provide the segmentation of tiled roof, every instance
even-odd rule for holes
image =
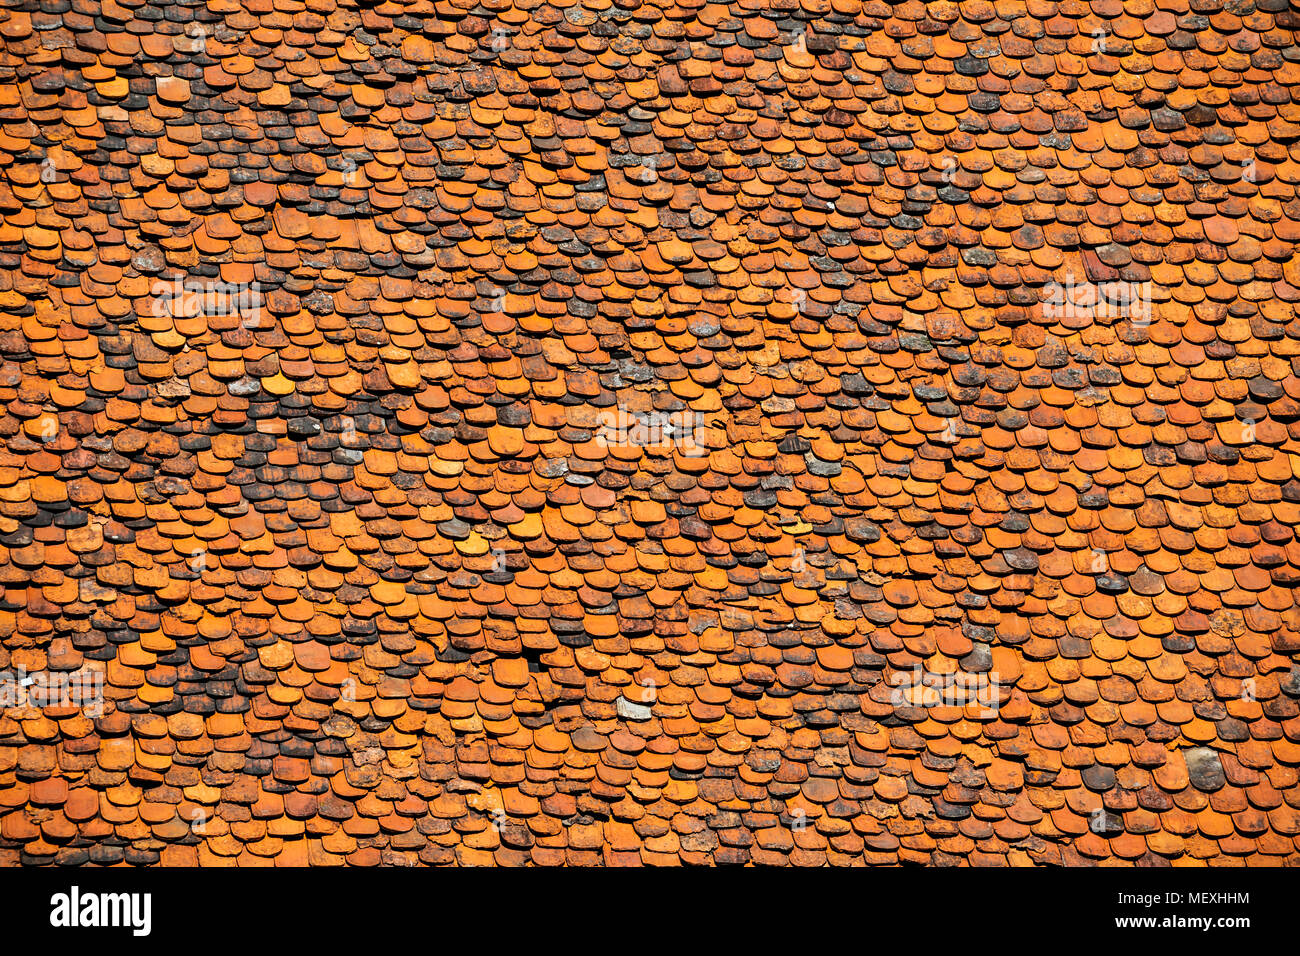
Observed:
[[[1275,864],[1300,862],[1300,616],[1294,600],[1300,560],[1300,257],[1300,17],[1285,0],[676,1],[256,0],[0,4],[0,665],[14,681],[102,680],[102,703],[13,701],[0,715],[0,862],[166,864]]]

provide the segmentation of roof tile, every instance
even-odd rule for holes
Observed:
[[[0,18],[0,42],[16,64],[1,135],[0,582],[0,797],[0,853],[19,862],[203,865],[1138,864],[1296,863],[1297,552],[1297,243],[1294,15],[1279,1],[1249,10],[1088,2],[895,6],[837,0],[772,11],[762,2],[516,10],[497,4],[435,23],[401,2],[354,12],[322,0],[306,15],[262,0],[181,8],[165,23],[110,1],[52,56],[34,56],[33,14]],[[47,688],[88,688],[88,699],[36,697]]]

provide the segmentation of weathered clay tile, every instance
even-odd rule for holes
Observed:
[[[34,12],[0,8],[0,800],[0,860],[7,864],[262,865],[1283,865],[1298,861],[1299,553],[1300,387],[1297,15],[1286,2],[915,3],[491,5],[256,1],[171,6],[166,19],[133,0],[88,11],[58,0]],[[85,699],[35,697],[44,686],[87,688]]]

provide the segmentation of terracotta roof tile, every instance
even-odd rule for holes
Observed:
[[[209,865],[1138,864],[1296,863],[1297,568],[1297,288],[1295,13],[1281,0],[1196,5],[823,3],[773,11],[760,2],[528,9],[392,3],[356,10],[321,0],[304,13],[267,0],[145,17],[138,4],[105,4],[94,22],[0,13],[0,40],[15,66],[0,96],[0,397],[0,858],[12,863]]]

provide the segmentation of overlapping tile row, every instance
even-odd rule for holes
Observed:
[[[103,704],[10,702],[0,717],[0,860],[7,864],[315,865],[580,864],[1282,865],[1300,862],[1300,615],[1295,604],[1300,506],[1299,18],[1286,1],[862,2],[212,0],[174,3],[0,0],[0,677],[93,675]],[[1061,307],[1061,287],[1141,289],[1118,309]],[[981,692],[929,706],[921,673],[970,678]],[[634,441],[608,440],[608,421],[685,422]]]

